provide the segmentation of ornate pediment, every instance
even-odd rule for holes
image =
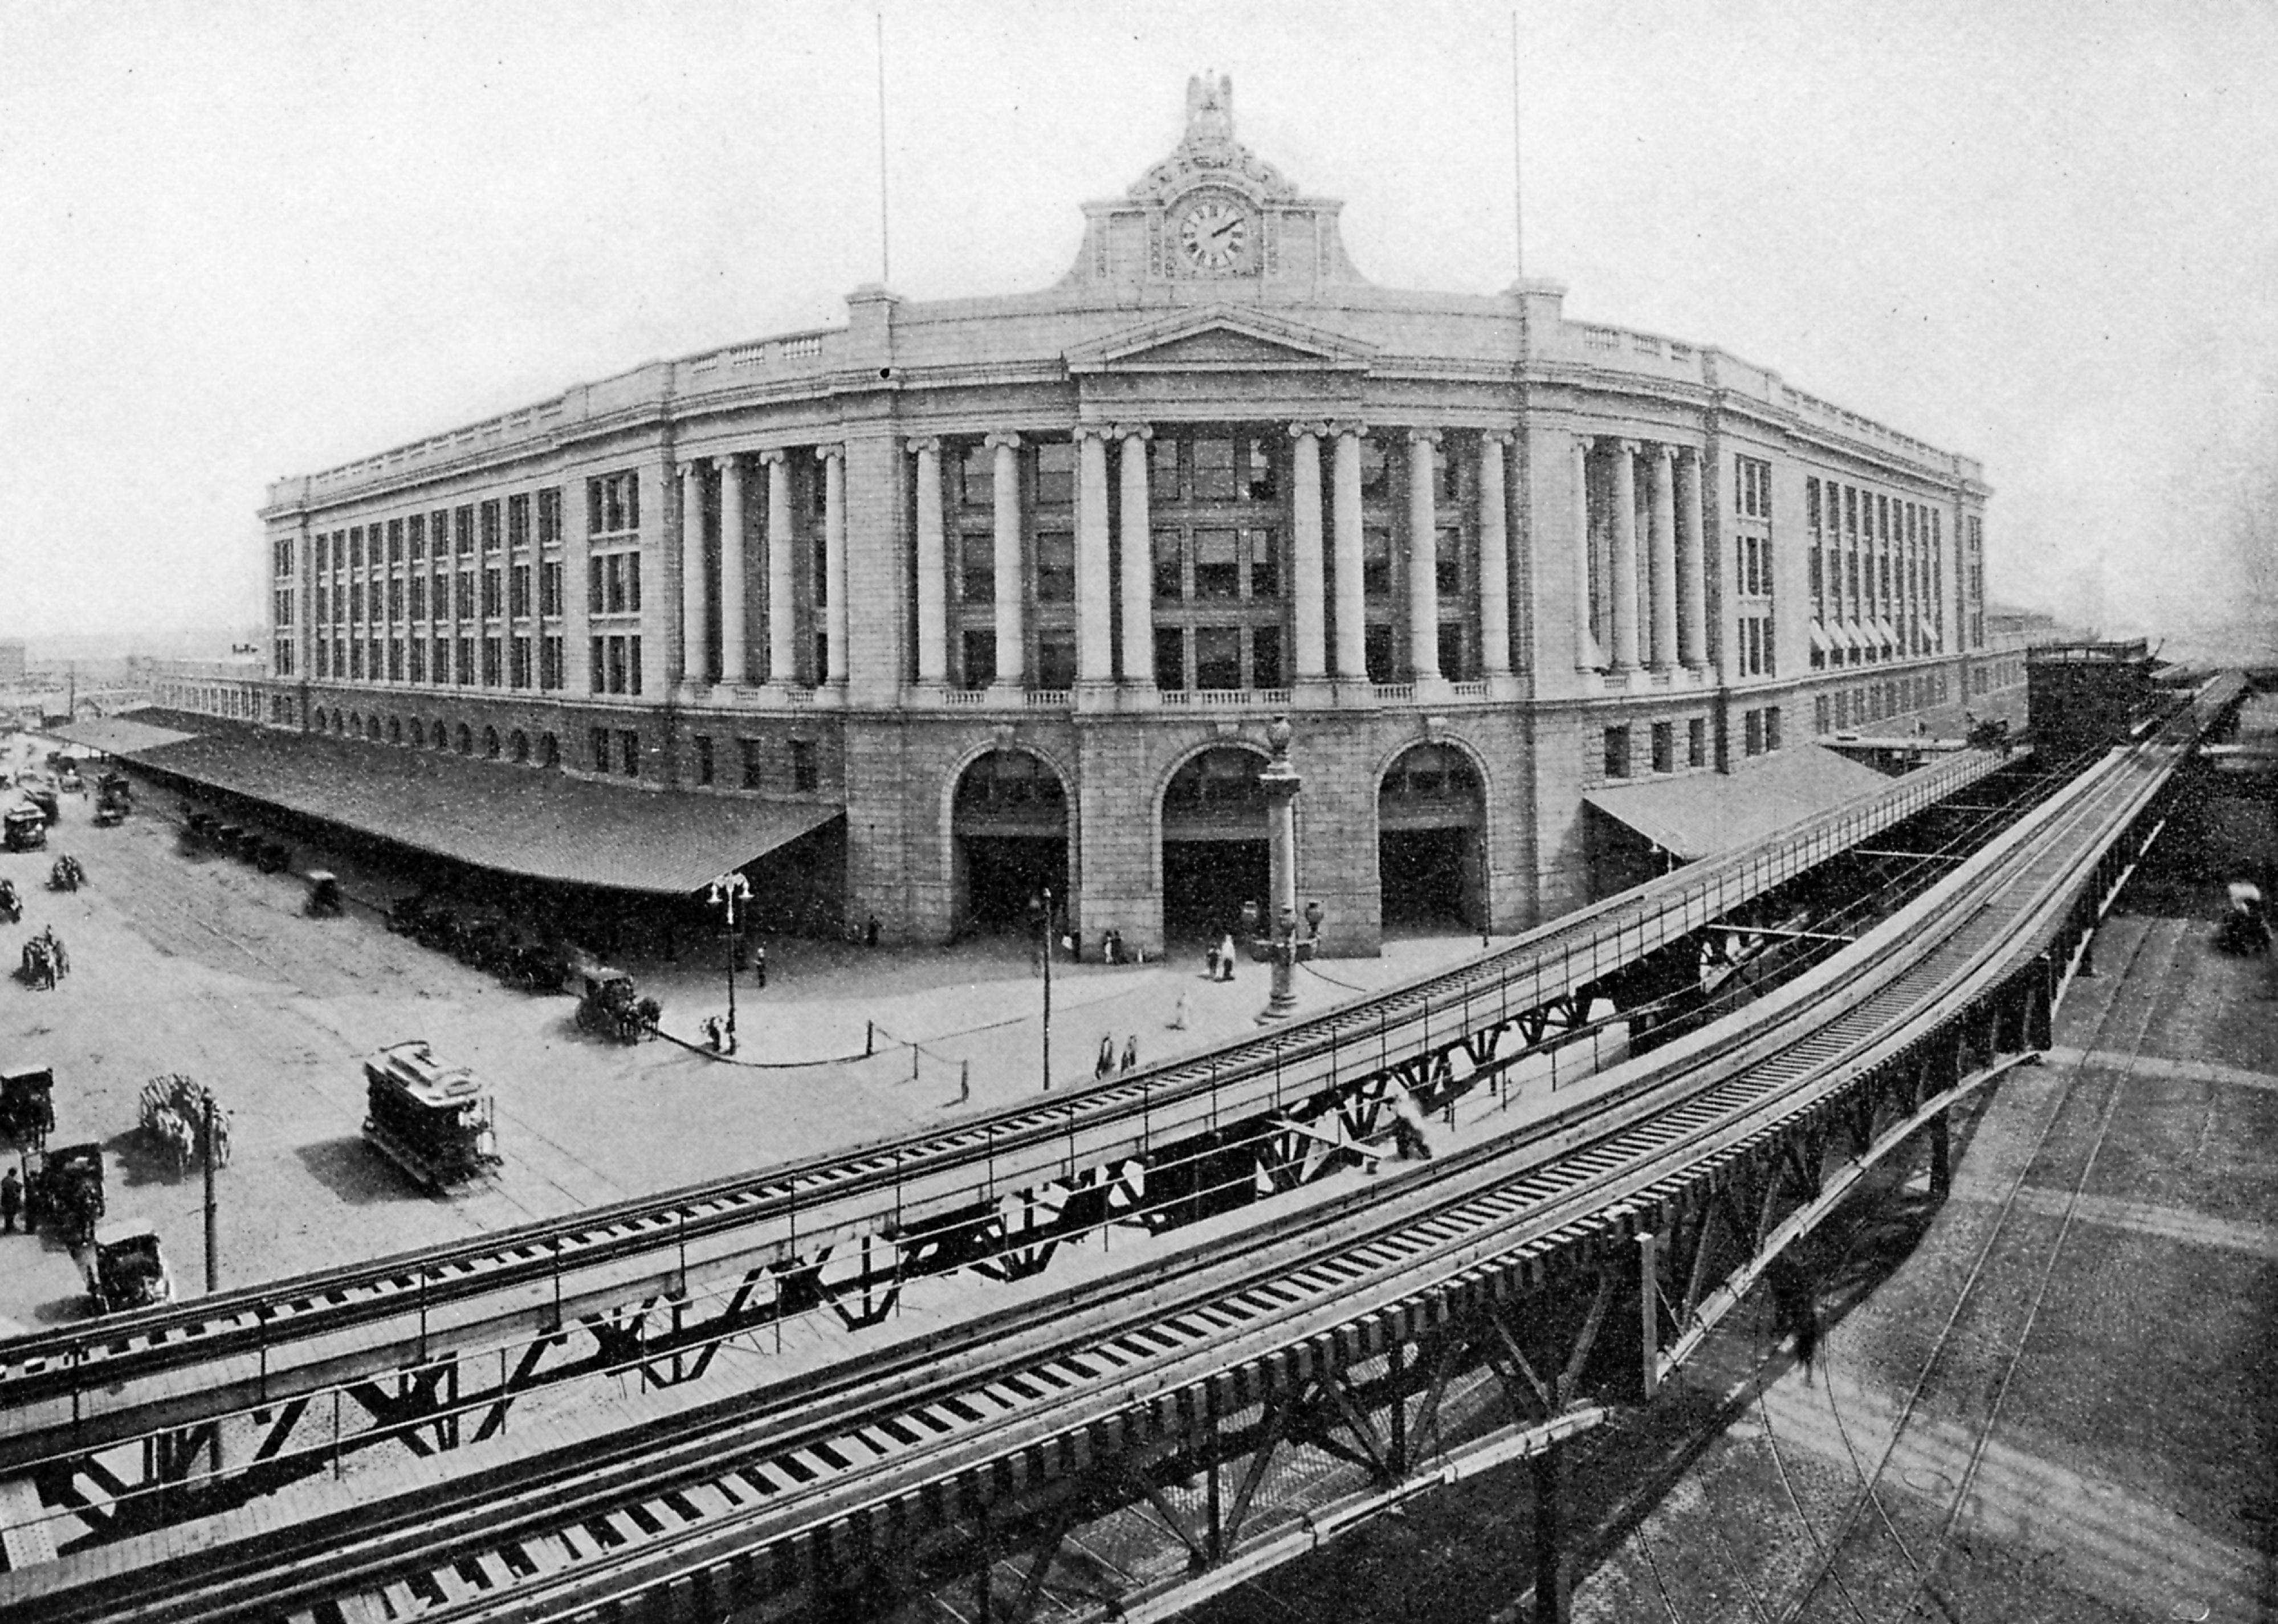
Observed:
[[[1340,333],[1243,308],[1216,306],[1126,330],[1066,351],[1065,359],[1071,373],[1105,371],[1367,370],[1376,352],[1373,347]]]

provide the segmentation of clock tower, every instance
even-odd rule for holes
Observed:
[[[1186,134],[1176,148],[1117,200],[1087,204],[1084,248],[1061,287],[1125,291],[1136,286],[1174,297],[1188,291],[1216,300],[1250,294],[1301,298],[1329,285],[1365,283],[1345,255],[1338,226],[1340,202],[1302,196],[1293,183],[1234,139],[1230,78],[1205,73],[1188,82]]]

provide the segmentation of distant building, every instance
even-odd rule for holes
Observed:
[[[1368,283],[1345,255],[1336,202],[1310,195],[1234,139],[1228,84],[1192,81],[1184,140],[1120,196],[1085,205],[1076,263],[1046,291],[929,302],[858,288],[845,327],[755,339],[577,387],[518,412],[273,485],[263,511],[273,617],[264,717],[274,725],[722,800],[806,805],[829,817],[845,918],[876,918],[891,938],[944,940],[978,920],[1018,923],[1048,887],[1087,942],[1111,928],[1144,949],[1220,930],[1265,889],[1265,728],[1285,711],[1296,725],[1300,896],[1324,902],[1333,950],[1373,951],[1387,924],[1511,932],[1580,904],[1590,892],[1588,807],[1618,821],[1624,785],[1691,779],[1701,800],[1746,794],[1727,774],[1813,736],[1900,719],[1945,723],[1983,689],[1984,652],[1983,470],[1713,347],[1566,316],[1559,284],[1531,280],[1497,297],[1395,291]]]
[[[27,646],[21,643],[0,642],[0,685],[17,685],[23,682],[27,674]]]
[[[225,658],[191,660],[139,657],[130,664],[135,679],[146,690],[149,702],[165,709],[255,722],[268,713],[265,667],[257,651],[249,649]]]

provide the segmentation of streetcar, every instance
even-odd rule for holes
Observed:
[[[426,1040],[414,1039],[391,1045],[364,1062],[369,1110],[362,1132],[376,1148],[419,1184],[435,1193],[479,1177],[503,1160],[497,1152],[493,1102],[470,1069],[438,1061]]]

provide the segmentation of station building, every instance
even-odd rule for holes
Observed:
[[[945,941],[976,925],[1016,922],[1048,887],[1069,933],[1150,949],[1215,934],[1265,887],[1265,729],[1285,713],[1295,727],[1300,897],[1321,903],[1326,951],[1372,953],[1387,928],[1517,931],[1590,900],[1594,842],[1624,825],[1624,794],[1646,782],[1691,780],[1703,816],[1747,793],[1755,759],[1792,752],[1790,779],[1815,780],[1815,736],[1961,711],[1984,637],[1981,467],[1818,399],[1717,348],[1566,316],[1560,285],[1531,279],[1495,297],[1399,291],[1371,284],[1345,254],[1337,202],[1312,195],[1235,140],[1229,83],[1190,80],[1183,139],[1120,196],[1082,206],[1081,249],[1063,279],[1041,292],[929,302],[860,287],[843,326],[752,340],[585,385],[506,416],[273,485],[262,514],[273,580],[268,727],[497,762],[494,772],[570,775],[721,808],[781,805],[845,921],[877,920],[885,940]]]

